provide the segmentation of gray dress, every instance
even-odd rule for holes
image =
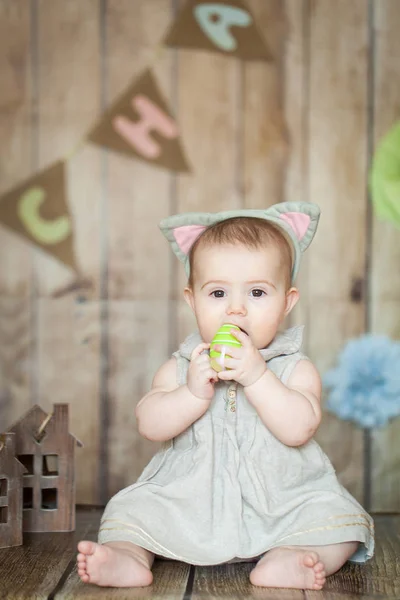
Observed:
[[[197,565],[209,565],[255,558],[274,547],[292,545],[325,545],[349,541],[359,541],[358,551],[349,559],[361,563],[372,557],[374,546],[373,521],[356,500],[339,484],[330,461],[314,439],[299,447],[288,447],[275,438],[264,425],[244,395],[242,387],[234,382],[219,382],[215,387],[215,395],[207,412],[184,432],[169,442],[153,457],[136,483],[120,491],[109,502],[103,515],[99,535],[99,543],[114,541],[129,541],[161,556]],[[268,348],[261,351],[270,369],[286,384],[297,361],[307,358],[300,353],[303,327],[294,327],[275,338]],[[201,340],[199,334],[191,334],[176,353],[178,384],[185,384],[191,352]]]

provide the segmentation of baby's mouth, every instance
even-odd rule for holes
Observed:
[[[226,325],[233,325],[234,327],[238,327],[240,331],[247,335],[249,335],[247,331],[240,326],[234,323],[226,323]]]
[[[235,326],[238,327],[240,331],[247,335],[248,335],[247,331],[241,327],[237,325]]]

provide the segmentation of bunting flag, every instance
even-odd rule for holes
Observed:
[[[164,41],[165,45],[172,47],[177,47],[212,51],[234,56],[244,60],[272,60],[271,54],[255,23],[255,20],[249,9],[242,0],[222,0],[215,2],[200,0],[188,0],[169,31]]]
[[[171,115],[167,105],[158,88],[151,70],[146,70],[103,115],[100,121],[89,134],[88,139],[94,143],[128,155],[136,157],[151,163],[174,171],[183,172],[190,171],[188,164],[181,147],[179,130],[176,121]]]
[[[81,142],[88,141],[128,156],[138,158],[155,166],[178,172],[190,172],[191,168],[185,155],[177,122],[173,116],[158,86],[152,71],[149,67],[132,83],[101,117]],[[65,177],[66,158],[57,162],[0,196],[0,223],[22,236],[73,269],[77,270],[73,247],[74,231],[68,204]],[[171,47],[188,48],[216,52],[237,57],[244,60],[272,60],[271,53],[257,26],[254,18],[244,0],[222,0],[215,2],[204,0],[188,0],[165,37],[164,45]],[[385,187],[385,196],[392,201],[392,196],[398,198],[398,181]],[[4,105],[12,104],[14,100],[13,83],[10,79],[10,91]],[[397,208],[389,210],[397,213]],[[205,101],[211,100],[205,95]]]
[[[10,191],[6,192],[0,199],[0,223],[32,242],[48,253],[54,256],[66,265],[75,269],[75,261],[73,249],[73,230],[72,221],[66,200],[65,181],[65,165],[64,161],[58,161],[45,170],[39,172]]]

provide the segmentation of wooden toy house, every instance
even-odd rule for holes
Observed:
[[[32,532],[44,532],[71,531],[75,529],[75,445],[83,446],[69,431],[68,404],[54,404],[52,413],[48,415],[37,405],[33,406],[24,416],[11,427],[8,431],[15,433],[16,457],[26,467],[26,472],[23,476],[23,531]]]
[[[14,546],[22,545],[22,480],[23,474],[26,470],[24,466],[17,460],[15,453],[15,434],[4,434],[0,436],[0,548]]]

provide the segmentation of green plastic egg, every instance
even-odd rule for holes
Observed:
[[[216,345],[220,346],[225,349],[225,355],[229,356],[227,349],[230,347],[241,347],[242,344],[230,333],[230,329],[235,329],[240,330],[239,326],[228,324],[224,324],[217,332],[212,341],[210,347],[210,363],[212,368],[217,372],[219,372],[226,369],[220,361],[221,353],[218,351],[214,350],[214,346]]]

